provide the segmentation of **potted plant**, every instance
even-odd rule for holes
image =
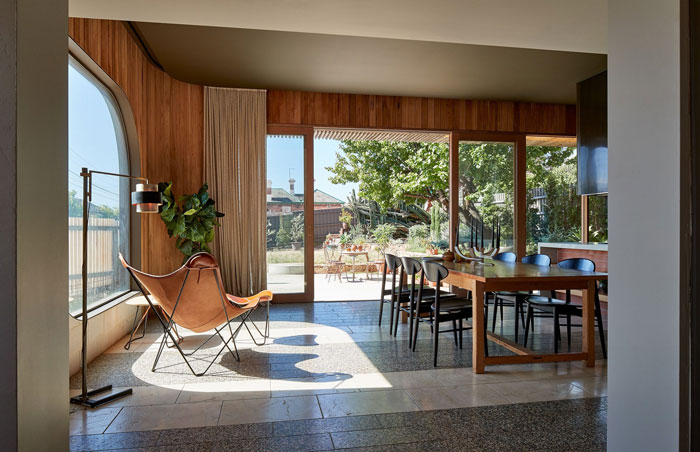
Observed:
[[[397,230],[395,225],[384,223],[376,226],[372,233],[372,236],[378,250],[382,257],[381,261],[376,261],[377,266],[380,273],[384,272],[386,262],[385,260],[386,252]]]
[[[183,263],[192,255],[202,251],[211,252],[209,245],[214,238],[214,227],[219,225],[217,219],[225,215],[215,210],[213,199],[209,197],[207,183],[203,185],[197,193],[180,197],[179,203],[175,201],[175,197],[172,191],[172,182],[162,182],[158,184],[159,190],[162,194],[163,204],[160,216],[164,223],[170,237],[176,237],[176,246],[183,255]]]
[[[342,209],[339,217],[339,221],[341,222],[343,231],[348,231],[350,228],[350,224],[352,220],[352,216],[349,211],[345,210],[347,209]]]
[[[344,234],[340,236],[339,240],[341,249],[343,249],[347,248],[351,241],[351,238],[349,234]]]
[[[357,247],[357,251],[362,251],[365,246],[367,242],[366,236],[362,234],[360,234],[355,237],[354,242],[354,243]]]

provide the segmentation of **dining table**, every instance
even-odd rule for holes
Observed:
[[[607,273],[582,271],[560,268],[556,266],[540,266],[515,262],[511,263],[487,259],[483,261],[441,262],[450,271],[444,283],[469,291],[472,295],[472,334],[473,338],[472,363],[474,373],[481,374],[485,372],[485,366],[492,365],[570,361],[584,361],[587,367],[595,367],[594,299],[597,281],[607,279]],[[583,342],[581,352],[547,354],[527,348],[507,338],[486,330],[484,311],[484,299],[487,292],[509,291],[510,292],[536,290],[546,291],[557,290],[580,290],[582,298],[582,314]],[[485,356],[486,338],[514,353],[513,355]]]
[[[352,282],[355,282],[356,269],[355,268],[356,258],[359,256],[364,256],[366,261],[366,276],[369,280],[369,268],[370,264],[369,257],[369,250],[360,251],[356,251],[345,249],[347,250],[341,250],[340,256],[347,256],[351,258],[352,276]]]

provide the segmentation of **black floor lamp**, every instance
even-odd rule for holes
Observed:
[[[71,398],[69,402],[93,408],[133,393],[131,388],[99,398],[94,396],[112,389],[112,384],[88,391],[87,384],[87,330],[88,318],[87,313],[88,247],[88,224],[90,203],[92,196],[92,174],[98,174],[140,180],[146,182],[142,184],[136,184],[135,190],[131,195],[131,203],[135,206],[138,213],[158,213],[159,207],[162,203],[162,197],[156,184],[150,184],[146,178],[114,173],[90,170],[83,168],[80,175],[83,179],[83,192],[82,267],[82,310],[80,319],[82,323],[82,345],[81,360],[82,390],[80,394]]]

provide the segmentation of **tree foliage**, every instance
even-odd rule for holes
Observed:
[[[447,145],[436,143],[402,143],[371,141],[343,141],[334,165],[327,168],[332,174],[330,181],[338,184],[355,183],[359,185],[359,197],[378,204],[385,211],[407,205],[438,205],[447,213],[449,204],[449,150]],[[571,240],[573,233],[580,223],[580,198],[576,194],[576,148],[562,147],[530,146],[527,150],[528,221],[529,245],[545,240]],[[503,238],[512,237],[514,204],[514,154],[512,145],[505,143],[464,143],[459,144],[459,216],[462,225],[470,225],[472,218],[484,222],[489,235],[494,219],[500,220]],[[534,209],[532,189],[543,188],[546,198],[542,216]],[[607,217],[604,213],[599,213],[600,218]]]

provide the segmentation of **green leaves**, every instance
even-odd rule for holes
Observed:
[[[158,184],[163,197],[161,216],[170,237],[177,237],[176,246],[184,256],[183,262],[192,255],[201,251],[212,252],[208,244],[213,241],[215,232],[214,227],[220,225],[216,219],[224,216],[224,214],[215,210],[214,200],[209,197],[207,184],[205,183],[196,194],[181,196],[176,203],[172,190],[172,182],[162,182]]]

